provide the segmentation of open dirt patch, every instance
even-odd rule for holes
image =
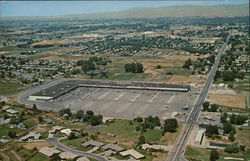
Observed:
[[[202,80],[200,79],[191,78],[188,76],[177,75],[173,75],[168,81],[168,83],[173,84],[190,84],[188,83],[202,84]]]
[[[245,109],[246,107],[246,97],[244,96],[227,95],[223,94],[224,95],[217,94],[209,94],[208,99],[209,99],[214,103],[219,105],[226,106],[234,108]]]
[[[31,142],[29,143],[23,143],[22,146],[27,149],[32,150],[36,147],[39,151],[42,147],[44,147],[48,146],[48,147],[52,146],[50,143],[46,142]]]
[[[43,133],[44,132],[48,132],[49,130],[49,128],[45,127],[38,127],[33,130],[32,131]]]

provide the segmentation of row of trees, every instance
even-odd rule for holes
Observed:
[[[142,117],[138,117],[133,120],[140,123],[137,127],[136,125],[136,131],[140,131],[141,129],[141,134],[139,138],[138,145],[140,145],[146,142],[143,133],[147,131],[147,129],[153,129],[158,126],[162,126],[161,125],[159,117],[155,116],[155,117],[150,116],[148,117],[143,119]],[[178,128],[178,123],[176,119],[168,119],[164,121],[163,130],[162,129],[162,134],[163,136],[166,132],[170,132],[172,133],[176,132],[177,126]]]
[[[224,113],[221,117],[221,122],[224,123],[222,124],[229,123],[237,125],[241,125],[243,124],[248,120],[248,116],[243,114],[242,115],[238,114],[232,114],[230,115],[226,113]]]
[[[59,114],[62,116],[66,116],[67,119],[72,118],[81,120],[82,122],[86,122],[93,126],[96,126],[102,124],[103,120],[103,116],[101,115],[95,115],[93,111],[89,110],[90,111],[86,111],[86,113],[82,110],[77,111],[77,113],[76,114],[72,114],[71,110],[68,108],[64,109],[63,109],[59,111]]]
[[[139,73],[143,73],[144,72],[144,68],[142,64],[140,63],[128,63],[124,65],[124,68],[126,72]]]
[[[213,112],[217,112],[217,111],[219,107],[217,104],[211,104],[210,106],[210,103],[206,101],[206,102],[203,103],[203,111]]]

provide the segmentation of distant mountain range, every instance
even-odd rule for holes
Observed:
[[[249,5],[181,5],[179,6],[169,6],[153,8],[134,8],[123,11],[115,12],[111,12],[92,14],[71,15],[63,16],[40,17],[35,17],[38,18],[68,18],[89,19],[111,19],[116,18],[114,19],[127,18],[149,18],[170,17],[197,17],[195,16],[202,17],[238,17],[249,16]],[[21,19],[26,18],[31,19],[31,17],[20,17]],[[12,18],[2,18],[5,19],[15,19],[14,17]]]

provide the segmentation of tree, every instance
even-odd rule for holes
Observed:
[[[209,108],[209,112],[216,112],[218,108],[218,105],[216,104],[212,104],[210,110]]]
[[[134,119],[134,121],[141,122],[143,122],[143,118],[142,117],[138,117]]]
[[[152,129],[156,127],[156,126],[160,126],[160,121],[159,117],[155,116],[155,117],[150,116],[146,118],[145,117],[144,124],[146,128],[148,128]]]
[[[219,159],[219,154],[216,150],[212,150],[210,153],[210,161],[217,161],[215,160]]]
[[[71,132],[70,135],[69,134],[67,138],[70,140],[77,138],[76,137],[75,133],[73,132]]]
[[[192,60],[190,59],[189,59],[186,61],[185,62],[183,66],[183,68],[188,68],[189,69],[192,64]]]
[[[156,68],[157,69],[161,69],[161,65],[157,65]]]
[[[234,128],[231,123],[224,123],[223,126],[223,130],[224,134],[228,134],[232,131],[234,131]]]
[[[9,130],[8,135],[10,138],[15,138],[16,136],[16,132],[14,131],[10,131]]]
[[[224,150],[225,152],[230,153],[238,153],[239,151],[239,149],[238,144],[234,143],[236,144],[233,144],[229,146],[227,146]]]
[[[176,128],[178,127],[178,123],[176,119],[167,119],[166,121],[165,119],[164,129],[163,127],[165,133],[166,132],[172,132],[170,133],[176,132]]]
[[[203,103],[203,110],[206,111],[209,109],[210,103],[206,101]]]
[[[80,119],[84,117],[84,111],[82,110],[78,110],[76,114],[75,113],[75,118],[78,119]]]
[[[220,71],[216,71],[214,78],[215,81],[219,78],[221,77],[221,72]]]
[[[145,143],[145,139],[144,135],[140,135],[138,143],[138,145],[144,144]]]
[[[140,63],[128,63],[124,65],[125,72],[139,73],[143,73],[143,69],[144,69],[142,64]]]
[[[67,109],[63,109],[59,111],[59,113],[62,117],[64,114],[68,114],[69,117],[72,116],[72,113],[70,108],[65,108]]]
[[[99,116],[91,116],[89,120],[89,122],[92,126],[96,126],[101,124],[102,123],[102,119],[103,119],[102,115],[97,115]]]
[[[92,116],[94,115],[94,112],[90,110],[85,112],[87,113],[85,114]]]
[[[38,119],[39,123],[42,123],[43,121],[43,120],[42,116],[39,116]]]
[[[206,128],[206,136],[211,137],[215,135],[219,134],[218,127],[217,125],[208,125]]]
[[[223,113],[223,115],[221,117],[221,123],[224,124],[228,122],[227,120],[228,116],[228,114],[227,113]]]
[[[241,151],[245,151],[246,149],[246,145],[240,145],[239,148]]]
[[[37,111],[37,107],[36,104],[33,104],[32,110],[35,111]]]
[[[234,131],[231,131],[229,134],[228,140],[229,139],[230,141],[234,141],[235,139],[234,135]]]
[[[234,81],[234,73],[230,71],[226,71],[222,73],[223,82],[224,81]]]

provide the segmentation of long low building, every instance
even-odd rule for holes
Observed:
[[[79,87],[100,88],[105,88],[122,89],[126,89],[145,90],[149,90],[168,91],[172,91],[187,92],[191,89],[189,85],[184,85],[170,84],[155,82],[139,82],[117,81],[97,80],[67,80],[63,82],[47,88],[40,91],[29,96],[28,100],[33,101],[39,100],[43,100],[47,101],[53,99],[54,99],[75,89]]]

